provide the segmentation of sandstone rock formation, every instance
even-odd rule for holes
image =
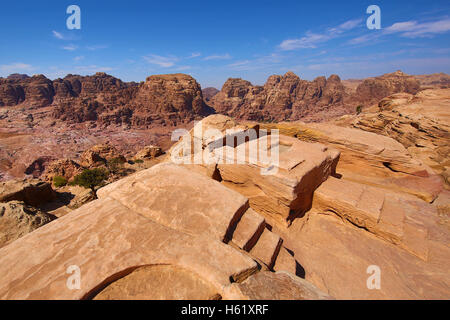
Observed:
[[[360,115],[336,120],[337,124],[341,126],[350,126],[393,138],[405,147],[409,153],[430,167],[437,173],[445,176],[445,172],[449,170],[448,159],[450,140],[449,132],[450,128],[449,124],[450,118],[449,108],[450,94],[450,89],[434,89],[432,90],[425,90],[415,95],[394,95],[382,100],[377,109],[370,109]],[[447,180],[446,185],[450,186]]]
[[[24,202],[29,205],[33,206],[37,206],[44,203],[51,201],[55,199],[55,194],[51,186],[51,184],[37,180],[13,180],[6,182],[0,182],[0,202],[7,202],[15,200]]]
[[[51,162],[47,165],[43,174],[43,178],[48,181],[52,181],[55,176],[63,177],[69,181],[73,179],[74,177],[82,172],[82,167],[76,162],[72,160],[68,159],[63,159],[57,160]]]
[[[25,107],[43,107],[53,105],[51,116],[56,119],[60,119],[69,123],[98,122],[103,125],[122,124],[144,127],[157,124],[173,124],[181,122],[188,122],[200,117],[213,113],[212,109],[205,104],[199,84],[190,76],[184,74],[158,75],[148,77],[145,83],[139,85],[133,82],[126,83],[105,73],[99,72],[91,76],[68,75],[64,78],[52,81],[41,75],[30,77],[15,76],[5,79],[0,77],[0,106],[12,106],[21,104]]]
[[[156,146],[150,145],[151,146],[147,146],[140,150],[133,158],[135,160],[139,160],[150,159],[155,158],[163,154],[163,152],[161,148]]]
[[[323,77],[319,77],[312,81],[303,80],[293,73],[289,72],[282,76],[276,75],[270,76],[264,86],[253,86],[250,82],[240,79],[230,78],[223,86],[221,91],[212,98],[210,102],[217,112],[239,119],[259,121],[280,121],[305,119],[311,121],[327,119],[354,112],[357,105],[369,105],[391,94],[400,92],[417,93],[420,88],[418,79],[398,71],[393,73],[367,79],[358,84],[355,90],[348,90],[337,75],[332,75],[327,79]]]
[[[0,248],[10,243],[31,232],[55,219],[56,217],[28,205],[21,201],[11,201],[4,203],[0,203]]]
[[[221,91],[213,87],[208,87],[203,89],[202,88],[202,93],[204,98],[206,102],[209,102],[216,94],[220,92]]]
[[[331,105],[343,107],[344,88],[341,84],[338,76],[333,75],[328,78],[320,77],[311,82],[310,81],[302,80],[292,72],[288,72],[283,76],[274,75],[269,78],[264,86],[253,86],[250,82],[240,79],[230,79],[223,85],[222,90],[211,99],[211,103],[217,112],[231,116],[234,118],[261,121],[280,121],[289,119],[294,120],[309,114],[314,113],[327,108]]]
[[[213,180],[174,164],[161,164],[143,171],[98,190],[99,200],[94,201],[16,241],[0,250],[0,270],[4,276],[0,280],[0,297],[4,299],[59,299],[122,298],[130,291],[134,292],[136,298],[235,298],[240,295],[254,299],[253,291],[262,283],[271,283],[271,292],[287,298],[325,298],[326,296],[311,285],[296,279],[294,275],[264,275],[248,282],[237,288],[232,287],[232,283],[242,283],[261,267],[252,257],[252,251],[248,252],[231,244],[237,226],[248,209],[248,200],[244,197]],[[78,267],[81,272],[81,285],[79,290],[69,290],[66,269],[70,265]],[[42,249],[29,252],[28,247],[38,239]],[[140,288],[141,292],[134,290],[136,283],[145,281],[146,285]],[[168,281],[164,284],[154,278],[168,276]]]
[[[80,164],[84,167],[88,168],[100,166],[106,164],[108,160],[119,159],[123,162],[127,161],[118,151],[118,150],[111,145],[107,144],[102,144],[100,145],[96,145],[90,148],[83,153],[80,158]]]
[[[149,125],[154,122],[162,124],[166,123],[187,122],[210,114],[214,112],[213,108],[208,107],[203,100],[202,92],[200,86],[195,79],[188,75],[182,74],[171,74],[167,75],[157,75],[151,76],[146,79],[145,83],[140,86],[135,99],[131,102],[134,106],[132,124],[138,126]]]
[[[420,83],[414,76],[410,76],[400,71],[396,71],[396,72],[373,78],[369,78],[365,80],[357,87],[356,92],[360,101],[367,103],[372,103],[395,93],[403,92],[412,94],[416,94],[420,88]]]

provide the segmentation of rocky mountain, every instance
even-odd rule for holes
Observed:
[[[255,86],[246,80],[231,78],[226,81],[221,91],[212,98],[210,102],[216,111],[239,119],[263,121],[281,121],[305,119],[315,121],[327,119],[348,113],[354,113],[357,105],[370,105],[385,97],[398,92],[416,93],[420,88],[420,82],[412,76],[397,71],[393,73],[374,78],[367,79],[358,84],[355,90],[348,90],[337,75],[331,75],[328,79],[320,76],[312,81],[303,80],[292,72],[287,72],[284,76],[276,75],[270,76],[264,86]]]
[[[416,94],[420,89],[420,82],[413,76],[408,75],[400,71],[395,71],[397,72],[382,75],[378,77],[365,79],[356,89],[356,98],[360,101],[367,104],[375,103],[381,99],[395,93],[406,92],[404,93]]]
[[[441,72],[441,73],[430,74],[422,75],[415,75],[416,78],[420,81],[422,89],[423,88],[449,88],[450,86],[450,75]]]
[[[143,84],[127,83],[105,73],[97,73],[91,76],[68,75],[64,78],[52,81],[41,75],[30,77],[22,75],[13,75],[5,79],[0,78],[0,106],[8,106],[21,105],[25,108],[39,108],[48,106],[52,107],[51,117],[72,123],[80,123],[90,121],[98,122],[103,125],[122,124],[137,127],[146,127],[152,125],[158,125],[175,124],[181,122],[188,122],[200,117],[213,113],[212,109],[205,104],[200,86],[193,77],[183,74],[149,76]]]
[[[213,87],[207,87],[202,90],[203,96],[206,102],[209,102],[216,94],[220,92],[221,91]]]

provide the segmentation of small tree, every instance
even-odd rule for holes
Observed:
[[[358,105],[356,108],[356,112],[358,115],[362,112],[362,108],[363,106],[362,105]]]
[[[122,158],[118,157],[119,158],[114,158],[107,161],[107,166],[109,170],[113,173],[118,173],[124,162],[124,161]]]
[[[62,187],[67,185],[67,179],[61,176],[54,176],[53,179],[53,183],[56,188]]]
[[[90,188],[91,190],[95,192],[95,187],[99,186],[100,185],[108,178],[109,174],[107,170],[103,168],[97,168],[93,169],[89,169],[85,170],[74,178],[73,183],[74,185],[78,185],[86,188]]]

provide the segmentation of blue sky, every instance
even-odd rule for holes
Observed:
[[[127,81],[142,81],[151,74],[183,72],[193,75],[203,87],[214,86],[220,89],[228,77],[240,77],[257,84],[263,84],[269,75],[293,71],[302,78],[311,80],[318,76],[336,73],[344,79],[374,76],[399,69],[410,74],[442,72],[450,73],[450,1],[391,0],[387,1],[300,1],[266,0],[152,1],[55,0],[56,1],[2,1],[0,8],[0,77],[11,73],[44,74],[52,79],[71,73],[83,75],[103,71]],[[81,30],[68,30],[66,26],[66,8],[73,3],[81,8]],[[367,6],[377,4],[381,10],[381,30],[369,30],[366,26]]]

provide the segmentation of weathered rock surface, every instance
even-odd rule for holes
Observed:
[[[213,87],[208,87],[203,89],[202,88],[202,93],[204,98],[206,102],[209,102],[216,94],[220,92],[221,91]]]
[[[448,250],[448,227],[444,235],[440,234],[428,235],[428,239],[434,238],[436,242],[432,245],[426,262],[409,252],[366,231],[342,220],[333,213],[311,212],[304,221],[296,220],[289,229],[275,230],[283,237],[285,245],[295,252],[295,256],[305,270],[305,279],[312,283],[324,292],[339,299],[447,299],[450,295],[450,278],[448,272],[448,262],[450,256]],[[369,266],[376,266],[380,268],[380,289],[369,288],[367,282],[374,271],[368,271]],[[419,237],[418,242],[424,239]]]
[[[360,101],[370,104],[395,93],[403,92],[415,94],[420,90],[420,82],[413,76],[408,75],[400,71],[396,71],[396,72],[383,75],[378,77],[365,79],[357,88],[356,93]]]
[[[0,248],[18,239],[57,218],[40,210],[25,204],[24,202],[18,201],[12,201],[4,203],[0,203]]]
[[[129,274],[112,283],[95,296],[93,300],[192,300],[208,300],[221,298],[221,296],[213,285],[193,272],[186,269],[171,265],[154,265],[152,266],[142,267],[138,268]]]
[[[84,167],[93,167],[100,166],[106,164],[108,160],[119,159],[124,162],[126,160],[118,151],[114,146],[106,144],[96,145],[87,150],[81,155],[80,160],[80,164]]]
[[[354,113],[357,105],[367,106],[389,95],[400,92],[417,93],[421,87],[418,79],[398,71],[361,81],[354,90],[348,90],[337,75],[332,75],[327,79],[323,77],[319,77],[312,81],[303,80],[293,73],[289,72],[282,76],[276,75],[270,76],[264,86],[254,86],[249,82],[241,79],[231,78],[223,85],[222,90],[210,100],[211,105],[220,113],[232,116],[233,118],[257,121],[289,121],[303,119],[310,121],[315,121],[333,118],[341,115]]]
[[[99,192],[99,199],[92,202],[16,241],[0,250],[0,298],[5,299],[64,299],[173,298],[178,299],[235,298],[239,292],[231,282],[241,283],[258,270],[256,262],[245,252],[223,242],[235,230],[240,218],[248,206],[248,200],[217,182],[185,168],[171,164],[160,164],[103,188]],[[316,289],[291,275],[288,279],[280,279],[281,284],[271,286],[271,292],[289,298],[305,297],[314,299]],[[81,281],[79,290],[70,290],[71,285],[77,285],[66,271],[69,266],[80,271]],[[39,240],[40,250],[29,251],[29,247]],[[243,292],[248,296],[247,289],[254,286],[250,283]],[[130,188],[135,196],[134,200],[130,198]]]
[[[238,292],[234,293],[241,299],[256,300],[331,300],[332,297],[324,293],[308,282],[287,272],[281,271],[275,273],[264,271],[251,276],[243,282],[239,284],[233,284],[234,288]]]
[[[434,89],[422,91],[414,96],[404,94],[391,96],[381,101],[378,109],[370,110],[354,117],[345,117],[335,121],[339,126],[350,126],[393,138],[400,143],[416,158],[422,161],[437,173],[445,177],[445,173],[449,168],[450,124],[450,89]],[[449,185],[447,181],[447,189]]]
[[[52,188],[51,184],[37,180],[13,180],[6,182],[0,182],[0,202],[7,202],[15,200],[24,202],[29,205],[33,206],[37,206],[53,200],[55,199],[55,194]]]
[[[25,102],[30,107],[42,107],[50,104],[53,102],[54,92],[54,88],[51,80],[42,75],[36,75],[32,77],[9,77],[6,79],[0,77],[0,106],[7,106],[16,105]]]
[[[395,195],[382,189],[334,178],[330,178],[315,191],[313,209],[322,212],[332,212],[355,225],[368,231],[383,239],[401,247],[427,262],[431,248],[436,240],[445,243],[449,243],[450,239],[447,228],[441,226],[446,223],[446,218],[440,218],[435,207],[422,201]],[[446,250],[444,256],[450,255],[450,251]]]
[[[385,188],[397,192],[408,193],[431,203],[443,189],[442,179],[428,166],[418,159],[412,156],[402,144],[392,138],[353,128],[348,128],[327,123],[308,124],[298,123],[263,124],[261,129],[279,129],[280,133],[296,137],[302,140],[310,142],[318,142],[332,146],[341,152],[337,173],[346,179]]]
[[[82,167],[76,162],[72,160],[68,159],[62,159],[60,160],[56,160],[51,162],[47,165],[43,174],[44,179],[48,181],[52,181],[55,176],[65,177],[68,181],[74,178],[74,177],[82,172]]]
[[[155,158],[163,154],[163,152],[161,148],[156,146],[150,145],[152,146],[146,146],[137,153],[133,158],[135,160],[139,160],[150,159]]]
[[[326,109],[331,105],[342,107],[343,103],[344,89],[338,76],[333,75],[328,78],[320,77],[311,82],[310,81],[302,80],[292,72],[288,72],[283,76],[276,75],[269,77],[264,86],[253,86],[250,82],[240,79],[229,78],[223,86],[222,90],[211,99],[211,103],[218,113],[222,113],[234,117],[232,118],[261,121],[264,120],[280,121],[289,119],[294,120],[313,113]]]
[[[303,142],[296,139],[280,135],[278,148],[279,156],[278,163],[269,164],[258,160],[250,153],[250,149],[262,150],[267,140],[260,138],[255,141],[259,146],[252,145],[252,141],[245,143],[242,150],[237,150],[238,155],[244,151],[248,158],[239,164],[237,156],[225,157],[225,162],[219,162],[217,166],[222,184],[239,192],[249,198],[251,207],[256,211],[264,215],[271,222],[275,221],[288,225],[294,219],[308,210],[311,204],[313,191],[330,175],[334,174],[339,157],[339,152],[334,149],[329,149],[323,145]],[[265,174],[264,171],[269,169],[274,172]],[[274,144],[271,148],[275,152]],[[222,151],[217,149],[216,154]]]

